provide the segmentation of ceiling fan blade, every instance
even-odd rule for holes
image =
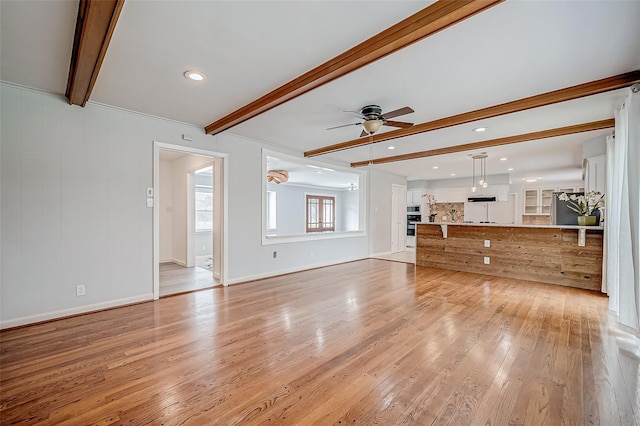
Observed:
[[[390,121],[386,120],[383,125],[388,126],[390,126],[402,128],[407,128],[412,127],[414,123],[403,122],[397,121]]]
[[[366,117],[364,117],[360,111],[352,111],[348,110],[346,111],[342,111],[346,113],[351,113],[356,115],[358,117],[362,119],[366,119]]]
[[[408,107],[404,107],[393,111],[382,114],[381,118],[387,119],[407,114],[415,112],[412,108]]]
[[[331,127],[326,129],[326,130],[330,130],[345,127],[357,125],[361,125],[363,123],[351,123],[349,124],[343,125]]]
[[[369,134],[364,130],[363,130],[360,135],[360,137],[368,136]]]

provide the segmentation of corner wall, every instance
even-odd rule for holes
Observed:
[[[266,144],[229,134],[208,136],[198,127],[92,103],[83,108],[68,105],[63,97],[2,83],[0,87],[0,194],[1,216],[0,329],[130,303],[152,299],[153,289],[153,208],[146,208],[146,188],[153,186],[153,140],[228,154],[228,228],[226,236],[228,244],[228,279],[231,283],[368,257],[368,237],[354,237],[261,246],[262,196],[261,150]],[[75,287],[80,284],[86,285],[86,296],[77,297]],[[192,135],[194,141],[186,143],[182,140],[182,134]],[[273,250],[278,250],[278,258],[272,259]]]

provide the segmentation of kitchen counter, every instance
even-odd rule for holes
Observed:
[[[564,229],[574,229],[578,230],[582,229],[587,230],[602,230],[605,228],[601,226],[589,226],[567,225],[533,225],[511,224],[487,223],[471,223],[437,222],[415,222],[416,224],[427,225],[435,225],[458,226],[475,226],[498,227],[530,228]]]
[[[429,222],[416,224],[416,266],[427,266],[506,277],[595,290],[600,290],[602,280],[603,226],[553,225],[531,225]]]

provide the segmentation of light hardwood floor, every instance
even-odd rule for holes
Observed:
[[[212,271],[197,266],[187,268],[174,263],[160,263],[159,273],[160,297],[176,294],[213,287],[219,285],[219,281],[213,277]]]
[[[225,425],[232,424],[343,425],[348,424],[561,425],[632,425],[640,423],[639,352],[636,339],[619,331],[607,314],[607,298],[597,292],[370,259],[223,288],[216,288],[0,333],[0,416],[2,424],[162,424]]]
[[[415,264],[416,260],[416,253],[415,248],[408,248],[404,251],[383,255],[372,256],[372,258],[384,260],[388,260],[392,261]]]

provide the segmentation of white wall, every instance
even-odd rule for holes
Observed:
[[[200,128],[92,103],[83,108],[68,105],[64,98],[2,83],[0,87],[1,171],[1,225],[0,324],[3,328],[152,298],[153,210],[146,207],[146,188],[153,186],[153,140],[228,154],[228,281],[232,283],[270,275],[361,258],[368,257],[368,237],[358,237],[276,244],[261,246],[262,208],[262,143],[230,134],[207,136]],[[375,198],[378,210],[389,210],[390,180],[406,181],[389,177],[373,179],[386,185]],[[75,297],[77,284],[86,284],[86,296]],[[371,230],[379,246],[381,238],[375,225]],[[186,133],[193,136],[193,142],[183,142],[181,136]],[[278,250],[278,258],[272,259],[273,250]],[[380,228],[389,229],[388,219]]]
[[[212,148],[220,152],[227,152],[229,156],[228,178],[230,187],[228,192],[229,220],[229,268],[232,283],[260,277],[349,260],[368,257],[367,236],[358,236],[334,239],[319,240],[261,245],[262,225],[262,187],[264,179],[262,175],[262,155],[261,150],[265,145],[256,141],[230,134],[220,134]],[[273,258],[272,252],[277,250],[277,258]]]
[[[387,253],[391,251],[391,210],[392,184],[406,186],[407,182],[406,177],[393,174],[379,170],[374,166],[368,171],[369,187],[369,215],[370,219],[369,224],[369,253],[374,254]]]
[[[172,250],[173,246],[172,239],[172,226],[173,218],[172,213],[173,205],[172,201],[173,197],[172,193],[173,189],[173,177],[172,162],[168,161],[160,161],[159,171],[160,187],[160,191],[158,199],[159,203],[158,207],[159,211],[159,250],[160,262],[171,262],[173,258]]]
[[[150,299],[152,295],[152,209],[146,207],[146,188],[152,186],[152,139],[165,137],[176,125],[114,109],[90,105],[85,108],[68,105],[63,98],[2,84],[0,88],[1,168],[1,215],[2,237],[0,324],[4,327],[115,305]],[[79,283],[86,285],[86,296],[76,297],[76,287]]]
[[[213,164],[213,158],[191,154],[172,161],[172,187],[173,213],[172,236],[172,261],[182,265],[194,266],[189,263],[187,237],[189,231],[187,209],[188,205],[194,206],[194,198],[193,191],[189,191],[188,184],[188,174],[198,169],[206,167]]]
[[[357,191],[351,191],[285,184],[267,183],[267,190],[276,192],[276,230],[269,230],[269,234],[282,235],[298,235],[306,233],[306,194],[332,196],[336,198],[336,221],[335,226],[337,232],[350,231],[359,231],[358,223],[359,217],[359,200]]]

